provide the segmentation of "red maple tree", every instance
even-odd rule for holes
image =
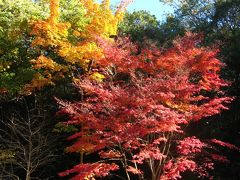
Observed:
[[[175,40],[171,48],[162,50],[153,45],[140,49],[126,38],[117,40],[113,45],[99,40],[99,44],[103,47],[105,56],[98,64],[98,72],[105,75],[103,82],[98,82],[85,76],[80,77],[80,81],[76,82],[76,86],[84,96],[83,100],[78,102],[66,102],[57,100],[62,107],[59,113],[68,114],[69,118],[65,125],[74,125],[79,128],[78,132],[68,138],[75,141],[72,146],[67,148],[67,152],[78,152],[82,154],[99,153],[100,162],[86,163],[82,162],[71,169],[61,173],[60,176],[65,176],[71,173],[78,173],[71,179],[76,180],[97,176],[101,177],[109,175],[109,171],[121,168],[125,170],[127,178],[131,178],[130,172],[142,179],[146,170],[141,169],[141,164],[147,165],[151,174],[151,179],[176,179],[181,177],[181,172],[188,170],[195,172],[202,176],[208,176],[207,169],[212,169],[213,165],[210,154],[204,153],[210,146],[195,137],[185,137],[183,127],[187,125],[192,121],[197,121],[203,118],[217,114],[223,109],[227,109],[226,104],[231,102],[232,98],[228,97],[221,91],[221,87],[230,85],[220,77],[219,73],[223,64],[216,58],[217,50],[200,46],[201,39],[199,35],[188,33],[184,37]]]

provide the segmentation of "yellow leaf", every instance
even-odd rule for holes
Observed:
[[[106,77],[102,74],[97,72],[95,72],[91,74],[90,77],[95,80],[99,82],[102,82],[105,78]]]

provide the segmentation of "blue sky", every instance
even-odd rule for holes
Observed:
[[[145,10],[150,12],[150,14],[152,14],[156,16],[158,20],[166,19],[163,17],[165,17],[164,14],[169,13],[173,11],[172,8],[159,2],[159,0],[135,0],[134,3],[130,4],[127,9],[128,11],[133,12],[135,10]],[[113,5],[117,5],[122,0],[111,0],[111,2]],[[101,3],[101,0],[97,0],[100,1]]]

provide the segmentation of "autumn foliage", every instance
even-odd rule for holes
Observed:
[[[25,90],[31,91],[35,89],[40,89],[47,85],[51,85],[63,78],[73,79],[74,74],[80,74],[84,72],[88,72],[89,68],[97,61],[103,57],[103,49],[97,45],[96,40],[97,37],[101,37],[107,41],[112,41],[111,36],[115,36],[117,33],[117,28],[119,23],[123,18],[125,7],[132,1],[122,1],[115,13],[110,8],[110,0],[104,0],[100,5],[93,0],[80,0],[79,3],[85,8],[86,12],[84,18],[89,21],[80,28],[69,22],[60,22],[60,0],[50,0],[50,14],[48,18],[44,20],[33,21],[31,27],[32,29],[30,34],[32,35],[34,39],[31,45],[39,52],[39,56],[31,60],[34,69],[37,71],[30,83],[26,85]]]
[[[87,73],[91,74],[90,69],[95,66],[96,62],[104,56],[102,48],[97,45],[97,38],[102,38],[108,41],[113,41],[113,37],[117,34],[118,25],[123,18],[125,9],[132,0],[123,0],[115,11],[111,10],[109,0],[103,0],[100,4],[93,0],[73,0],[67,1],[53,0],[49,0],[49,4],[42,1],[19,0],[15,1],[5,2],[4,6],[1,5],[3,19],[2,23],[9,26],[9,28],[1,26],[1,48],[0,53],[1,57],[0,62],[1,81],[0,86],[0,93],[16,92],[21,94],[28,95],[37,90],[42,90],[45,86],[58,85],[60,81],[65,81],[65,83],[71,83],[75,75]],[[12,17],[19,16],[13,23],[9,22],[9,18],[14,18]],[[21,12],[21,6],[24,6],[23,12]],[[49,6],[49,12],[47,12],[47,6]],[[22,76],[21,80],[18,76]]]
[[[185,128],[191,124],[221,112],[228,109],[228,104],[234,99],[226,95],[223,89],[231,84],[220,77],[221,69],[225,65],[217,58],[218,50],[213,47],[203,47],[201,43],[202,35],[187,32],[185,36],[176,38],[169,48],[162,48],[149,41],[136,44],[131,41],[131,37],[118,37],[118,27],[124,16],[125,9],[132,0],[122,0],[114,12],[110,7],[110,0],[103,0],[100,4],[93,0],[73,0],[69,1],[49,0],[49,11],[45,17],[44,7],[37,1],[27,3],[34,7],[33,12],[37,12],[38,8],[43,8],[31,19],[31,15],[26,11],[27,22],[22,22],[20,17],[6,33],[0,33],[1,40],[5,38],[6,43],[14,46],[9,48],[0,49],[0,94],[7,94],[11,88],[23,95],[30,95],[37,90],[41,91],[44,87],[63,83],[64,88],[72,83],[79,93],[74,102],[57,99],[60,109],[57,113],[68,119],[55,125],[62,127],[73,134],[67,138],[72,144],[64,150],[79,155],[79,164],[69,169],[59,173],[60,177],[68,177],[74,180],[83,180],[109,176],[123,176],[128,179],[145,179],[160,180],[178,179],[184,176],[183,172],[189,172],[200,178],[212,178],[208,170],[213,170],[215,161],[229,163],[228,159],[217,151],[218,146],[236,151],[240,151],[238,147],[226,142],[215,139],[201,139],[186,133]],[[84,158],[92,154],[95,159]],[[21,21],[21,28],[15,31],[16,28]],[[6,24],[11,24],[6,19]]]
[[[184,37],[176,39],[172,48],[166,49],[160,49],[153,45],[149,45],[145,48],[140,49],[126,38],[120,38],[113,44],[98,38],[98,45],[103,48],[104,57],[98,61],[101,68],[96,71],[105,75],[104,81],[100,82],[92,79],[87,76],[82,76],[75,84],[83,96],[83,100],[78,102],[66,102],[57,100],[62,107],[58,114],[67,114],[69,118],[65,125],[75,125],[80,131],[67,138],[74,141],[73,145],[67,148],[67,152],[75,152],[83,154],[99,153],[100,162],[86,163],[82,162],[71,169],[61,173],[60,176],[65,176],[71,173],[78,173],[71,179],[87,179],[91,177],[109,175],[108,171],[120,168],[124,169],[129,180],[132,173],[143,179],[146,169],[141,169],[143,164],[147,165],[153,179],[176,179],[181,177],[181,172],[189,170],[201,176],[209,176],[206,170],[213,169],[213,163],[212,156],[213,146],[194,137],[188,137],[182,129],[191,122],[220,113],[222,109],[227,109],[226,104],[231,102],[232,98],[225,96],[220,88],[229,84],[219,77],[220,70],[223,65],[216,57],[217,50],[200,46],[201,36],[188,33]],[[99,173],[104,166],[104,174]]]

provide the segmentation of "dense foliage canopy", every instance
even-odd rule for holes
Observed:
[[[240,57],[239,53],[240,17],[239,4],[237,0],[225,1],[195,0],[163,1],[172,5],[175,9],[175,13],[167,16],[166,20],[160,21],[153,15],[146,11],[125,12],[127,6],[132,0],[122,0],[116,8],[111,7],[111,0],[103,0],[99,3],[95,0],[0,0],[0,179],[54,179],[69,178],[77,180],[109,177],[113,179],[174,179],[187,178],[192,179],[228,177],[239,172],[239,163],[234,157],[239,156],[239,107]],[[222,173],[224,164],[229,164]]]

